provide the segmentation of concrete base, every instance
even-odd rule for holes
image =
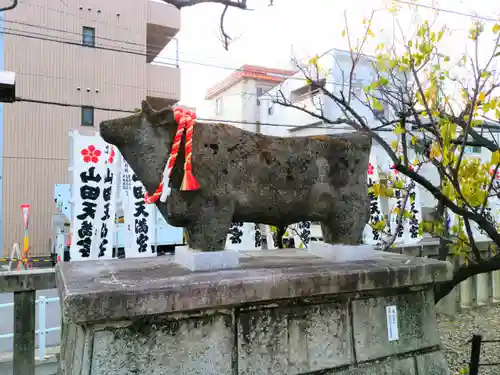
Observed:
[[[319,257],[336,261],[348,261],[363,260],[383,256],[384,252],[374,250],[374,246],[370,245],[334,245],[325,243],[321,241],[314,241],[310,243],[308,251],[309,250],[310,253]]]
[[[237,251],[228,250],[212,252],[202,252],[189,249],[186,245],[181,247],[177,247],[175,252],[174,259],[175,263],[192,271],[202,271],[232,268],[237,267],[239,264],[240,253]]]
[[[388,253],[379,254],[367,260],[337,261],[318,257],[305,250],[285,250],[241,252],[240,265],[235,268],[210,271],[191,272],[175,263],[173,257],[61,263],[55,270],[62,303],[63,317],[60,375],[80,374],[95,375],[171,374],[188,375],[303,375],[307,374],[342,375],[450,375],[441,350],[434,309],[433,283],[450,280],[453,268],[449,263]]]

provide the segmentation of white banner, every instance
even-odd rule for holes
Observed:
[[[420,188],[415,182],[411,181],[410,184],[409,197],[407,202],[406,209],[410,214],[410,218],[405,220],[405,230],[404,228],[405,235],[404,244],[410,245],[415,244],[419,242],[423,239],[423,235],[419,233],[420,229],[420,224],[422,221],[422,209],[420,195]]]
[[[124,211],[124,218],[127,228],[127,236],[125,254],[125,258],[146,257],[156,255],[153,251],[152,244],[155,243],[155,231],[156,219],[155,217],[156,205],[152,204],[146,204],[144,200],[144,195],[146,191],[143,185],[137,177],[130,166],[124,167],[128,174],[122,178],[122,189],[126,195],[126,199],[123,201]],[[125,189],[125,183],[129,189]],[[123,164],[127,163],[123,160]]]
[[[371,154],[370,157],[367,174],[367,184],[369,191],[368,193],[369,197],[369,210],[370,214],[368,223],[365,227],[363,234],[363,242],[366,244],[371,244],[375,245],[380,243],[383,235],[380,231],[373,229],[372,225],[373,225],[385,219],[381,207],[380,198],[376,196],[370,191],[375,183],[380,183],[377,160],[375,155]]]
[[[131,204],[132,200],[132,176],[134,173],[125,160],[122,160],[121,167],[121,184],[120,197],[122,202],[122,206],[124,219],[124,224],[125,228],[124,239],[125,251],[131,248],[135,242],[135,235],[133,223],[134,222],[129,219],[133,218],[133,205]]]
[[[72,166],[73,181],[72,188],[72,217],[72,240],[70,250],[70,260],[80,260],[104,258],[111,258],[114,236],[114,206],[106,199],[113,196],[113,180],[114,160],[109,160],[111,154],[106,152],[107,144],[99,137],[93,137],[83,136],[75,132],[72,136],[73,145]],[[113,162],[108,165],[109,161]]]
[[[97,210],[97,234],[96,238],[98,258],[105,259],[111,259],[113,256],[113,247],[115,238],[116,224],[115,218],[116,216],[116,208],[117,202],[116,197],[116,193],[118,186],[118,173],[119,159],[116,154],[114,146],[106,144],[104,149],[103,162],[99,164],[102,166],[104,178],[100,181],[101,191],[101,198]]]
[[[236,250],[250,250],[255,249],[255,238],[256,234],[255,227],[254,223],[233,222],[230,227],[227,235],[225,249]]]
[[[392,236],[397,231],[395,239],[393,244],[399,244],[405,242],[405,221],[402,216],[403,223],[404,224],[400,225],[399,220],[399,211],[404,210],[403,206],[404,198],[404,190],[400,189],[393,188],[394,196],[387,199],[388,203],[389,228]],[[391,176],[394,182],[401,183],[404,187],[405,181],[404,176],[400,175],[400,173],[392,167],[392,161],[388,160],[391,166],[390,169]],[[408,196],[406,208],[408,206],[408,202],[409,198]]]
[[[305,221],[294,224],[288,228],[288,234],[294,238],[294,248],[308,248],[310,243],[311,233],[311,229],[312,225],[310,221]]]

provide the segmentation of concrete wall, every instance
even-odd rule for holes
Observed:
[[[199,315],[177,315],[146,319],[125,328],[117,327],[94,331],[92,352],[87,355],[92,358],[90,374],[131,374],[133,369],[150,374],[170,373],[174,374],[261,375],[278,375],[307,374],[322,370],[322,374],[353,375],[442,375],[446,374],[446,363],[438,347],[440,343],[433,306],[432,293],[421,291],[387,296],[361,296],[352,300],[318,300],[313,302],[275,303],[269,306],[255,306],[234,310],[206,311]],[[387,342],[386,321],[386,309],[387,305],[397,305],[399,310],[399,341]],[[83,333],[80,327],[69,327],[74,332],[69,338],[81,343]],[[149,344],[154,342],[156,347],[151,349]],[[125,348],[133,352],[131,357]],[[363,367],[355,366],[362,361]]]
[[[80,373],[95,375],[142,373],[146,374],[235,375],[297,375],[301,374],[348,375],[446,375],[448,371],[441,348],[434,307],[433,283],[451,279],[452,267],[448,263],[381,252],[365,257],[355,255],[352,248],[349,254],[317,257],[306,251],[289,249],[278,251],[242,252],[239,268],[190,272],[166,257],[152,261],[147,260],[71,262],[62,264],[56,269],[56,277],[63,302],[63,327],[61,347],[61,375]],[[150,280],[146,283],[131,282],[140,279]]]

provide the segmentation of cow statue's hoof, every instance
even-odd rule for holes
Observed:
[[[177,247],[175,253],[174,258],[174,262],[192,271],[201,271],[215,269],[224,269],[237,267],[239,264],[240,252],[232,250],[213,251],[207,252],[192,250],[185,246],[181,247]]]

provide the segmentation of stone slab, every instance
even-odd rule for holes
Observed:
[[[313,255],[335,261],[355,261],[376,258],[384,255],[384,253],[380,251],[375,251],[374,245],[334,245],[325,243],[321,241],[313,241],[309,246],[308,251]]]
[[[442,351],[438,351],[440,352],[436,352],[420,355],[416,359],[417,368],[418,372],[418,375],[452,375],[452,373],[449,369],[446,360]]]
[[[240,256],[239,252],[230,250],[203,252],[192,250],[185,246],[175,248],[174,263],[187,269],[193,271],[202,271],[232,268],[239,266],[239,258]]]
[[[52,289],[56,286],[54,271],[51,267],[50,269],[38,269],[28,270],[20,272],[16,271],[6,271],[0,272],[0,293],[6,293]]]
[[[440,339],[438,331],[434,307],[433,292],[429,290],[420,292],[383,297],[354,300],[352,304],[354,339],[357,358],[360,362],[388,356],[400,354],[440,345]],[[393,341],[389,341],[386,313],[386,306],[396,305],[397,310],[399,338]]]
[[[219,309],[224,307],[275,300],[399,288],[437,283],[451,279],[453,269],[450,263],[395,254],[383,253],[378,257],[357,261],[338,262],[318,257],[300,249],[285,249],[283,250],[241,252],[240,264],[237,268],[192,272],[174,263],[172,255],[154,258],[103,260],[80,262],[63,262],[56,266],[56,277],[63,308],[63,321],[82,324],[94,321],[124,319],[139,316],[213,308]]]
[[[312,305],[303,305],[273,308],[241,312],[237,318],[238,346],[238,375],[291,375],[309,373],[315,371],[324,370],[351,364],[353,359],[350,322],[347,302],[340,302]]]
[[[387,360],[380,363],[372,363],[360,366],[360,367],[350,369],[342,371],[333,371],[324,373],[323,375],[417,375],[415,368],[414,358],[410,357],[411,358],[395,359]],[[418,375],[429,375],[426,373],[418,373]]]
[[[232,375],[234,338],[233,327],[233,319],[231,314],[216,313],[204,316],[187,318],[171,319],[163,317],[153,317],[135,322],[131,325],[124,328],[107,326],[105,330],[96,330],[94,336],[91,374],[108,375],[127,375],[131,374],[158,375],[176,374],[203,375],[211,374],[226,375]]]

